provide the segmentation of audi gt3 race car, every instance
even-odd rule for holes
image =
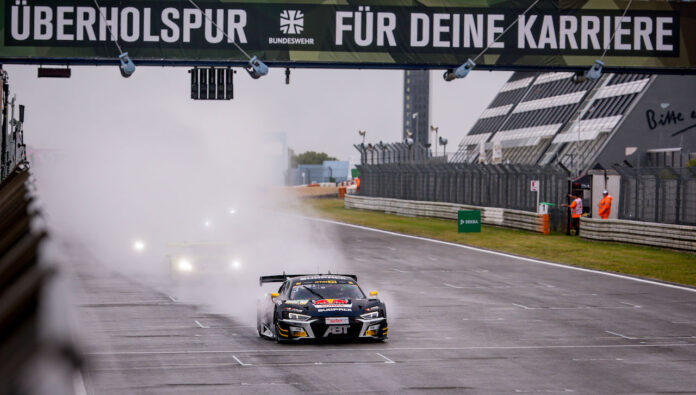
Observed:
[[[335,340],[342,339],[362,339],[383,340],[387,338],[388,330],[385,304],[377,298],[377,292],[373,291],[366,296],[357,283],[357,276],[353,275],[319,274],[315,275],[284,275],[260,276],[260,284],[277,282],[282,283],[278,291],[265,296],[259,303],[257,311],[257,329],[260,336],[273,339],[279,342],[313,339]]]

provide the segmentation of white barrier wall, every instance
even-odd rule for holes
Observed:
[[[548,216],[525,211],[513,210],[498,208],[471,206],[451,203],[403,200],[399,199],[381,198],[352,195],[346,195],[344,204],[346,208],[353,208],[378,211],[399,215],[429,217],[457,220],[458,210],[481,210],[481,223],[544,233],[548,233]]]
[[[690,251],[696,251],[696,226],[675,225],[624,220],[612,219],[605,220],[581,217],[580,236],[585,239],[607,241],[623,242],[628,243],[655,246]]]
[[[380,211],[397,215],[430,217],[456,220],[458,210],[480,210],[482,214],[482,223],[487,224],[544,233],[544,216],[530,212],[497,208],[461,205],[452,203],[418,201],[346,195],[344,204],[346,208],[353,208]],[[622,220],[605,220],[581,217],[580,236],[586,239],[604,241],[612,241],[668,248],[690,251],[696,251],[696,226],[675,225]],[[546,229],[548,229],[548,217],[546,217]]]

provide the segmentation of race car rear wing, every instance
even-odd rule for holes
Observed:
[[[333,274],[329,272],[328,274],[287,274],[283,273],[282,275],[278,275],[262,276],[259,279],[259,285],[261,286],[265,283],[269,283],[282,282],[286,280],[287,278],[309,276],[321,276],[325,275],[336,276],[343,276],[351,278],[357,282],[357,275],[351,274]]]

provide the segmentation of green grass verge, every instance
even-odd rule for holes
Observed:
[[[657,248],[618,243],[589,241],[559,233],[544,235],[530,232],[484,225],[481,233],[457,233],[456,221],[442,219],[398,216],[379,212],[344,208],[343,199],[314,199],[303,202],[315,214],[328,219],[406,234],[419,236],[468,245],[587,268],[632,275],[688,285],[696,286],[696,254],[679,252]]]

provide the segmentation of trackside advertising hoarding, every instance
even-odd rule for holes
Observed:
[[[608,69],[640,69],[696,73],[696,2],[634,1],[623,18],[628,1],[595,0],[591,1],[540,1],[523,16],[533,1],[443,1],[413,1],[393,0],[371,1],[244,1],[198,0],[201,11],[187,0],[115,1],[102,0],[98,10],[93,1],[0,0],[0,61],[24,63],[79,63],[97,63],[114,62],[118,54],[107,25],[120,44],[138,64],[244,63],[246,59],[231,41],[270,64],[340,67],[446,68],[459,65],[488,47],[486,54],[477,60],[478,68],[586,68],[606,50],[605,64]],[[499,40],[494,39],[516,22]]]

